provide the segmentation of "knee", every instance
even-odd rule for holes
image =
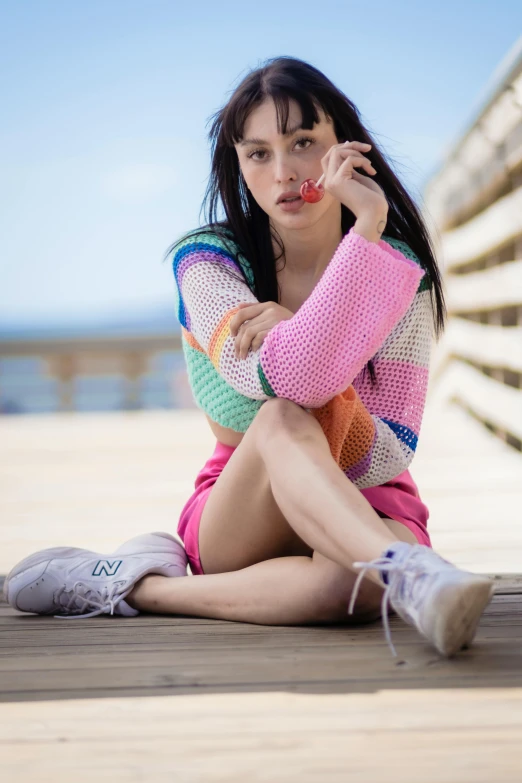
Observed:
[[[316,436],[322,434],[322,429],[318,421],[305,409],[287,398],[271,398],[263,403],[253,423],[257,422],[259,429],[266,435],[279,434],[283,432],[290,434],[297,438],[307,438],[312,435]]]

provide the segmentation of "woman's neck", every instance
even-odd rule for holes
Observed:
[[[275,226],[277,232],[283,243],[284,249],[284,256],[276,263],[284,269],[286,274],[298,276],[314,281],[319,279],[326,268],[342,238],[341,215],[341,204],[339,208],[328,210],[318,223],[304,229],[289,229],[285,227]],[[274,249],[277,257],[280,252],[279,245],[274,242]]]

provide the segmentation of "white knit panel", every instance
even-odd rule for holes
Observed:
[[[413,458],[415,452],[399,439],[386,423],[377,417],[372,415],[376,431],[376,437],[371,454],[371,464],[367,472],[353,482],[359,489],[381,485],[394,478],[407,469]]]
[[[428,367],[433,338],[433,311],[429,289],[417,293],[405,314],[396,325],[372,358],[407,362],[423,367]]]
[[[227,312],[235,308],[242,302],[257,303],[258,301],[242,278],[240,272],[220,262],[210,261],[206,258],[200,263],[194,263],[184,272],[182,280],[182,296],[189,314],[190,331],[200,345],[207,351],[214,332]],[[219,364],[218,371],[227,382],[237,391],[252,399],[266,400],[270,398],[263,390],[258,373],[259,355],[261,348],[254,350],[250,349],[246,359],[235,358],[234,349],[235,337],[228,333],[223,343]]]

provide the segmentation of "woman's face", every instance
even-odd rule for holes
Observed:
[[[252,111],[245,124],[243,141],[235,145],[244,179],[255,200],[268,215],[275,226],[297,229],[309,227],[317,222],[331,208],[339,209],[339,203],[327,191],[321,201],[314,203],[300,202],[300,206],[296,211],[288,212],[277,202],[282,193],[290,191],[298,195],[302,182],[309,178],[316,180],[323,174],[321,160],[333,144],[339,143],[332,124],[320,108],[320,120],[311,131],[299,129],[302,118],[299,106],[294,100],[290,102],[287,128],[288,134],[284,136],[278,133],[276,110],[273,100],[269,98]]]

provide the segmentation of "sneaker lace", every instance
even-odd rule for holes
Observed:
[[[347,613],[352,615],[357,594],[361,583],[367,570],[371,568],[381,572],[388,571],[388,583],[385,587],[381,603],[381,613],[386,639],[393,655],[398,656],[392,641],[388,615],[388,610],[392,588],[391,573],[401,571],[401,578],[398,590],[394,590],[394,607],[409,616],[408,608],[417,609],[422,602],[429,586],[426,571],[426,564],[415,558],[415,549],[413,548],[403,559],[395,559],[391,557],[381,557],[368,562],[353,562],[353,568],[362,568],[354,585]]]
[[[80,582],[76,582],[69,590],[64,586],[58,589],[55,595],[55,601],[68,613],[53,615],[59,619],[74,619],[91,617],[106,613],[114,614],[114,609],[133,589],[132,584],[126,592],[121,592],[122,587],[126,582],[114,582],[109,587],[105,586],[99,591]],[[93,611],[84,614],[85,608],[94,607]],[[62,597],[66,598],[66,603],[62,602]]]

